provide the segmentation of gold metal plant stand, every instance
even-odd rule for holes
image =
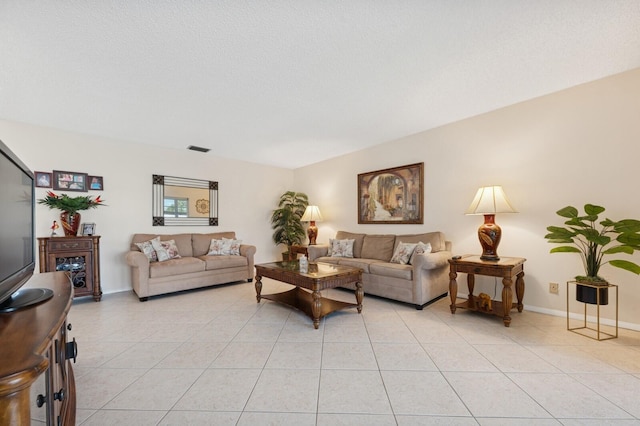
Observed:
[[[599,341],[611,339],[618,337],[618,285],[608,283],[605,285],[596,285],[584,283],[577,283],[577,281],[568,281],[566,290],[567,298],[567,330]],[[600,291],[596,291],[596,307],[597,319],[596,324],[597,328],[592,328],[587,325],[587,303],[584,303],[584,313],[582,326],[570,328],[569,291],[570,284],[581,285],[587,287],[595,288],[596,290],[606,288],[615,288],[615,335],[601,331],[600,322]],[[595,331],[597,337],[594,337],[586,333],[577,330],[588,330]],[[602,338],[601,335],[607,336]]]

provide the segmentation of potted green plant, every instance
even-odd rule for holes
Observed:
[[[277,209],[272,212],[271,219],[272,230],[274,228],[273,241],[278,245],[283,244],[287,246],[287,252],[283,253],[283,260],[289,260],[290,247],[295,244],[301,244],[304,240],[306,236],[304,228],[302,224],[301,219],[308,204],[308,198],[306,194],[301,192],[288,191],[281,195]]]
[[[607,281],[598,275],[602,265],[607,264],[640,275],[640,266],[630,261],[621,259],[613,259],[605,261],[605,256],[620,254],[633,254],[635,250],[640,250],[640,221],[633,219],[625,219],[618,221],[614,221],[608,218],[599,221],[599,215],[605,211],[605,207],[589,204],[585,204],[584,209],[585,215],[579,215],[578,209],[570,205],[555,212],[560,216],[567,219],[564,223],[567,227],[550,226],[546,228],[549,232],[545,237],[549,243],[570,245],[563,245],[551,249],[549,253],[579,253],[584,267],[584,275],[575,276],[577,282],[595,285],[606,285]],[[578,285],[576,297],[580,302],[596,304],[596,288]],[[607,304],[608,287],[600,289],[600,304]]]
[[[61,211],[61,221],[65,236],[76,236],[80,222],[81,217],[78,211],[87,210],[91,208],[96,208],[103,205],[100,196],[94,199],[90,196],[81,196],[71,197],[66,194],[58,195],[51,191],[47,191],[47,195],[43,198],[38,200],[38,203],[48,206],[51,209],[57,209]]]

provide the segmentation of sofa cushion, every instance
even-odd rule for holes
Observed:
[[[432,252],[432,248],[430,243],[427,243],[419,242],[415,247],[410,259],[409,264],[413,264],[417,255],[427,254]]]
[[[155,238],[147,241],[142,242],[134,243],[141,252],[148,258],[150,262],[154,262],[158,261],[157,253],[152,244],[153,240],[154,241],[160,242],[160,238],[159,236]]]
[[[155,262],[150,264],[149,271],[151,278],[165,277],[189,273],[204,271],[205,269],[205,262],[200,259],[192,257],[181,257],[183,258],[172,259],[162,262]]]
[[[240,255],[240,250],[241,240],[223,238],[221,239],[211,239],[210,246],[207,255],[211,256],[228,255]]]
[[[353,252],[353,256],[357,258],[361,258],[362,249],[364,238],[366,234],[353,233],[342,231],[337,231],[335,239],[354,239]]]
[[[363,269],[363,273],[370,273],[370,265],[374,263],[379,263],[383,261],[372,259],[367,259],[361,258],[363,259],[353,258],[339,258],[337,263],[342,266],[346,266]]]
[[[229,255],[207,255],[203,256],[199,256],[198,258],[205,262],[205,270],[213,270],[226,268],[239,267],[246,267],[248,264],[248,260],[245,256]]]
[[[151,241],[152,246],[156,252],[158,262],[168,261],[167,260],[179,258],[181,257],[179,253],[178,249],[174,240],[162,241],[158,241],[156,238]]]
[[[202,256],[207,254],[209,250],[210,244],[212,239],[223,239],[221,238],[235,239],[236,237],[235,232],[220,232],[216,233],[210,233],[200,234],[196,233],[192,234],[193,253],[191,254],[194,256]]]
[[[391,259],[391,263],[408,264],[410,259],[411,259],[415,248],[416,248],[417,244],[411,243],[400,242],[398,243]]]
[[[328,255],[332,257],[339,257],[354,258],[353,249],[355,239],[345,239],[341,240],[335,239],[329,239],[329,245],[330,253],[328,250]]]
[[[370,266],[370,270],[372,274],[389,277],[397,278],[411,281],[413,278],[413,268],[409,265],[405,265],[394,263],[380,262],[378,263],[372,263]]]
[[[397,235],[396,241],[400,241],[408,243],[416,243],[421,242],[426,243],[430,243],[432,247],[432,252],[436,252],[445,250],[445,238],[443,232],[428,232],[430,233],[417,234]]]
[[[394,250],[394,246],[396,238],[395,235],[365,235],[363,243],[361,258],[376,259],[388,262],[391,260]]]

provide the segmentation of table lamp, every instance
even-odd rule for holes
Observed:
[[[479,188],[471,204],[465,213],[467,215],[484,215],[484,222],[478,229],[478,237],[483,250],[481,257],[482,260],[496,261],[500,259],[497,253],[497,249],[501,239],[501,229],[495,222],[495,213],[515,213],[516,211],[509,202],[501,186],[488,186]]]
[[[308,205],[301,219],[302,222],[310,222],[308,229],[309,245],[315,245],[318,232],[318,229],[315,224],[316,221],[321,222],[323,218],[318,207],[314,205]]]

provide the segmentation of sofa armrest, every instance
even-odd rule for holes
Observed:
[[[254,274],[254,256],[256,252],[256,248],[254,245],[240,244],[240,255],[246,257],[248,261],[247,280],[252,281]]]
[[[126,255],[127,264],[131,267],[131,272],[132,286],[135,292],[141,299],[149,296],[149,277],[150,273],[149,268],[149,260],[144,253],[137,251],[129,251]]]
[[[452,253],[449,251],[441,251],[433,253],[417,254],[414,259],[413,265],[415,269],[436,269],[444,266],[448,266],[448,260],[452,258]]]
[[[326,256],[328,253],[328,248],[329,248],[328,244],[323,244],[319,245],[309,245],[307,249],[309,261],[313,261],[318,258],[321,257]]]

